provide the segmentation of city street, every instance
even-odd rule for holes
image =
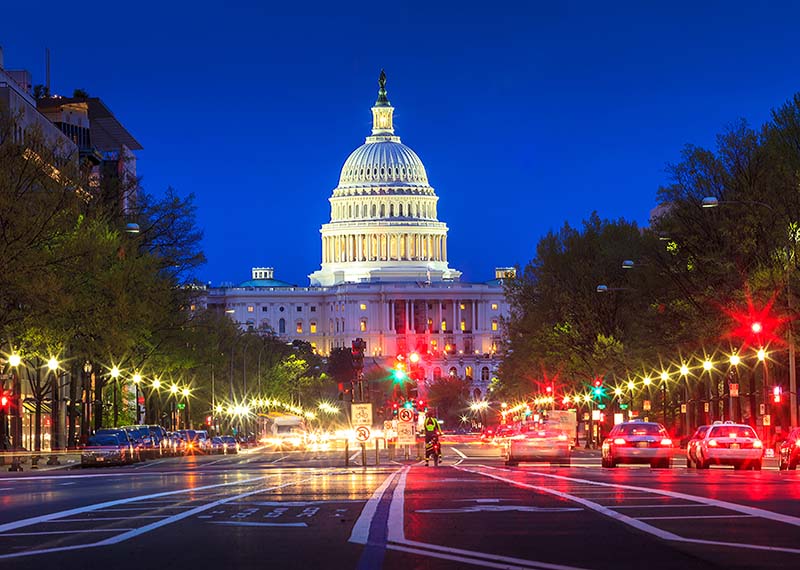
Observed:
[[[800,473],[779,472],[772,461],[759,473],[722,468],[693,472],[678,458],[672,470],[654,470],[647,467],[600,469],[598,453],[575,449],[571,468],[554,468],[542,463],[506,468],[496,447],[461,435],[445,441],[443,466],[427,467],[413,459],[391,460],[384,454],[378,467],[368,454],[370,465],[344,467],[344,451],[282,453],[260,448],[237,455],[185,457],[153,460],[130,467],[2,474],[0,478],[0,565],[23,569],[54,565],[68,569],[112,565],[119,569],[150,567],[199,567],[360,568],[598,568],[742,568],[795,567],[800,561]]]

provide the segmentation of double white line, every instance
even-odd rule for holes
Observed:
[[[391,474],[376,490],[365,506],[353,529],[349,542],[366,545],[371,525],[379,503],[385,495],[394,479],[399,477],[397,484],[392,493],[387,524],[387,538],[386,549],[484,567],[512,570],[582,570],[576,567],[554,564],[449,547],[406,539],[404,532],[404,495],[406,480],[410,467],[406,467]]]

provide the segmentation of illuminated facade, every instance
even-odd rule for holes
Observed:
[[[342,167],[338,184],[329,200],[331,207],[330,221],[321,227],[322,248],[320,269],[309,275],[310,287],[300,287],[274,279],[272,267],[253,268],[251,279],[236,286],[209,288],[205,300],[209,307],[226,312],[244,328],[272,332],[288,340],[299,339],[313,344],[323,355],[336,347],[349,347],[354,338],[361,337],[367,342],[366,355],[381,364],[396,355],[417,351],[422,355],[421,368],[427,380],[450,374],[470,378],[483,394],[500,363],[496,355],[501,339],[501,320],[508,310],[501,283],[514,269],[498,267],[492,280],[472,284],[460,281],[461,273],[447,266],[447,225],[437,219],[437,197],[430,185],[421,159],[394,134],[393,110],[386,96],[385,77],[382,72],[378,99],[372,108],[373,128],[364,145],[352,152]]]

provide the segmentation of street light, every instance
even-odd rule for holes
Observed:
[[[109,374],[113,380],[113,404],[114,424],[115,428],[118,424],[118,416],[117,389],[118,379],[120,375],[120,370],[115,364],[111,369]]]
[[[796,365],[796,353],[793,338],[792,324],[789,322],[787,331],[789,386],[790,416],[790,425],[795,427],[798,423],[798,411]],[[704,197],[702,200],[702,207],[708,209],[717,207],[721,204],[743,204],[756,205],[764,207],[771,211],[773,215],[777,215],[776,211],[773,207],[766,203],[758,201],[744,201],[728,200],[720,201],[714,197]],[[792,299],[789,274],[790,270],[788,262],[789,257],[788,254],[789,250],[787,246],[786,286],[787,302],[787,308],[790,312],[792,308]],[[762,329],[762,323],[753,323],[752,327],[753,333],[759,334]],[[764,398],[766,408],[768,398],[765,391]]]

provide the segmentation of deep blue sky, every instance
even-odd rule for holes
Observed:
[[[800,87],[800,50],[796,47],[800,4],[773,2],[398,2],[166,2],[104,3],[102,7],[74,7],[46,0],[31,7],[19,1],[3,6],[0,33],[7,68],[29,68],[36,83],[44,83],[44,48],[51,48],[53,91],[69,96],[77,86],[102,99],[142,144],[138,166],[148,192],[159,193],[170,184],[183,194],[195,193],[208,261],[198,277],[214,283],[247,280],[251,266],[275,266],[277,277],[302,285],[320,263],[319,225],[329,220],[329,198],[345,159],[369,133],[379,70],[386,69],[397,134],[420,155],[440,199],[439,218],[450,226],[449,259],[467,280],[487,280],[496,265],[524,264],[533,257],[538,238],[567,221],[577,224],[595,209],[606,218],[625,217],[645,224],[659,185],[666,182],[665,165],[678,160],[684,144],[713,145],[717,133],[740,116],[758,126]]]

